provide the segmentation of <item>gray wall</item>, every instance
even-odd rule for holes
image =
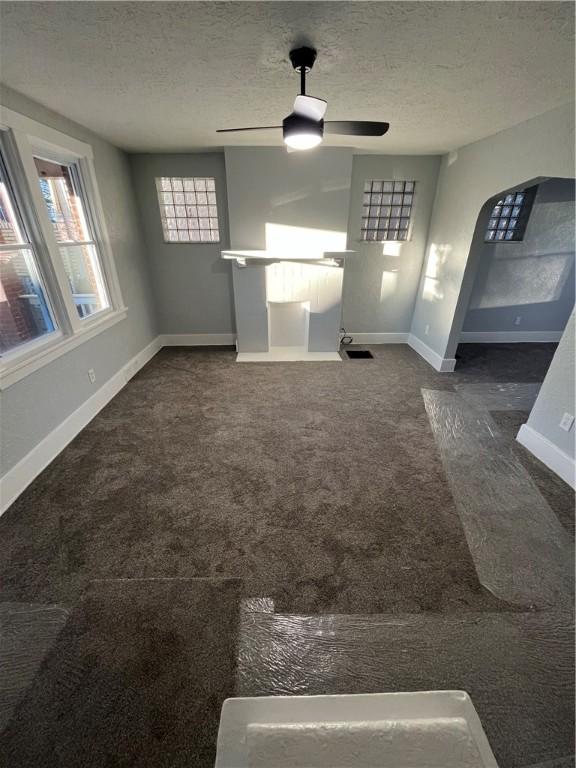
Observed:
[[[525,333],[529,331],[563,331],[574,306],[574,253],[575,243],[574,180],[552,179],[539,185],[523,240],[516,242],[483,242],[486,226],[493,206],[498,198],[492,200],[480,216],[478,237],[474,237],[470,258],[478,259],[479,265],[463,330],[473,332],[511,331]],[[521,318],[519,324],[514,323],[517,317]]]
[[[348,238],[348,247],[358,254],[349,260],[345,274],[343,305],[343,322],[348,332],[409,332],[422,266],[440,164],[441,156],[402,156],[356,155],[353,160],[353,167]],[[364,181],[369,179],[416,180],[416,186],[410,240],[402,243],[369,243],[360,240]]]
[[[220,251],[229,247],[228,211],[224,157],[222,153],[193,153],[189,154],[147,154],[130,156],[134,190],[140,214],[140,225],[145,239],[158,321],[159,332],[163,334],[232,333],[235,329],[234,322],[231,265],[220,259]],[[221,243],[164,243],[155,180],[159,176],[204,177],[215,177],[221,239]]]
[[[123,366],[155,337],[156,331],[146,265],[136,215],[127,159],[123,153],[89,131],[10,90],[2,87],[0,91],[0,102],[6,107],[93,146],[95,168],[124,301],[128,308],[129,317],[1,392],[2,435],[2,475],[11,468]],[[87,372],[90,367],[95,369],[97,379],[95,384],[90,383]]]
[[[527,424],[571,457],[575,458],[575,429],[574,424],[569,432],[560,429],[559,424],[564,412],[575,415],[575,316],[573,312],[569,320],[528,420]]]
[[[344,248],[348,224],[350,189],[352,166],[352,153],[351,149],[321,148],[309,152],[289,153],[283,148],[260,147],[256,148],[225,148],[231,246],[237,250],[266,248],[265,227],[267,223],[300,229],[321,230],[341,234]]]
[[[523,185],[530,180],[546,177],[574,177],[574,105],[570,104],[539,116],[510,129],[467,146],[443,158],[426,251],[411,331],[442,357],[453,358],[456,349],[478,266],[478,259],[468,258],[478,215],[485,202],[501,191]]]
[[[225,155],[217,153],[133,155],[130,159],[135,191],[148,252],[160,332],[173,334],[234,332],[233,294],[230,264],[220,261],[220,251],[230,246],[239,249],[262,249],[266,247],[266,224],[343,233],[355,255],[347,262],[343,301],[344,323],[349,330],[357,332],[408,332],[410,326],[426,242],[440,161],[438,156],[411,157],[370,155],[353,156],[350,149],[322,148],[309,153],[288,153],[281,147],[226,148]],[[222,240],[222,244],[165,244],[163,240],[154,180],[161,175],[210,175],[216,177]],[[386,254],[383,244],[365,243],[359,240],[363,185],[365,178],[415,179],[417,183],[411,240],[402,245],[400,256]]]

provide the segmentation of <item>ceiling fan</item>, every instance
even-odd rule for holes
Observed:
[[[283,139],[289,150],[303,150],[310,149],[320,144],[325,134],[334,134],[356,136],[382,136],[389,130],[389,123],[369,121],[324,121],[327,104],[326,100],[306,95],[306,74],[311,71],[317,55],[316,50],[307,46],[290,51],[290,59],[294,68],[300,75],[301,92],[295,99],[293,112],[284,119],[281,126],[263,126],[244,128],[221,129],[216,132],[227,133],[260,130],[283,129]]]

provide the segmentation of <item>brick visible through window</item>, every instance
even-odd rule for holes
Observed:
[[[395,240],[404,241],[408,239],[409,228],[415,191],[415,181],[367,180],[364,186],[361,238],[366,241],[380,241]]]
[[[156,179],[156,184],[164,237],[164,242],[181,243],[219,242],[220,238],[215,186],[215,179],[210,177],[195,177],[191,178],[173,177],[161,177]]]

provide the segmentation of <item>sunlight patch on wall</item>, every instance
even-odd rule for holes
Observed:
[[[427,301],[434,302],[441,301],[444,297],[444,293],[441,282],[442,270],[452,249],[452,245],[444,244],[437,245],[433,243],[430,248],[425,272],[425,276],[423,288],[423,299]]]
[[[398,281],[398,268],[392,268],[394,269],[384,270],[382,274],[380,292],[380,301],[381,303],[394,295],[397,289]]]
[[[515,258],[497,257],[491,263],[482,294],[471,303],[471,309],[486,309],[507,306],[514,306],[553,302],[559,300],[566,282],[571,273],[573,254],[543,254]]]
[[[345,251],[347,236],[346,232],[310,228],[278,224],[267,222],[265,225],[266,249],[274,258],[289,258],[318,259],[322,258],[324,253]]]
[[[385,241],[383,244],[383,255],[396,257],[400,256],[402,248],[402,242],[394,241]]]

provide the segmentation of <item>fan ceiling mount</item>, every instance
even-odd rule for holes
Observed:
[[[300,74],[300,94],[296,97],[292,113],[284,119],[281,126],[263,126],[244,128],[221,129],[216,132],[225,133],[242,132],[260,130],[283,130],[283,139],[289,150],[303,150],[310,149],[320,144],[325,134],[334,134],[356,136],[382,136],[389,130],[389,123],[369,121],[324,121],[327,105],[327,101],[306,94],[306,75],[312,70],[317,54],[315,49],[308,47],[301,47],[290,51],[289,55],[294,69]]]

